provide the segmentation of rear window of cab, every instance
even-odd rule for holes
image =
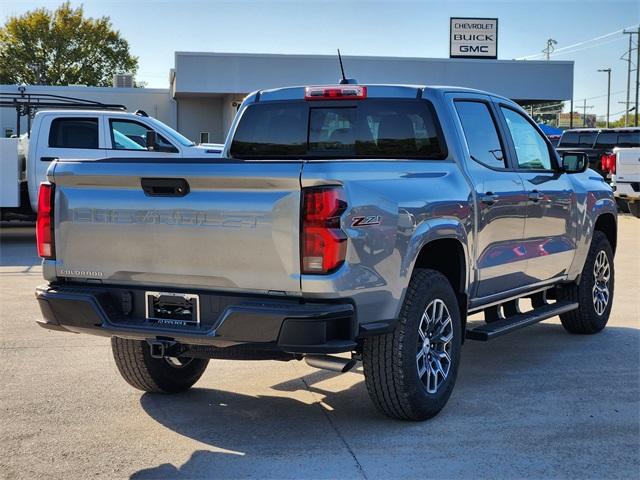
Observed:
[[[240,119],[230,147],[230,155],[235,158],[246,159],[269,158],[381,158],[444,159],[448,154],[433,107],[426,100],[368,99],[370,100],[329,102],[320,106],[319,102],[291,101],[256,103],[248,106]]]
[[[627,131],[625,132],[601,132],[596,139],[595,148],[612,148],[616,147],[625,148],[640,147],[640,131]]]
[[[572,132],[565,132],[562,136],[559,142],[558,147],[569,147],[574,148],[578,147],[583,148],[592,148],[597,136],[597,132],[594,131],[590,132],[578,132],[574,131]]]

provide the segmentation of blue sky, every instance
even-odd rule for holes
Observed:
[[[640,23],[640,2],[611,0],[503,1],[310,1],[210,1],[86,0],[82,2],[72,1],[73,6],[83,4],[87,16],[109,16],[113,24],[130,43],[132,52],[140,58],[138,79],[147,82],[149,87],[168,87],[168,71],[173,65],[173,51],[195,51],[333,54],[338,46],[345,54],[391,56],[448,57],[449,16],[499,17],[499,59],[512,59],[540,53],[549,37],[558,41],[558,49]],[[618,34],[559,53],[551,58],[575,61],[575,101],[580,104],[585,97],[594,108],[588,111],[600,115],[606,112],[606,74],[595,72],[600,68],[613,68],[611,113],[622,112],[626,86],[626,63],[619,59],[627,49],[628,36]],[[60,1],[0,0],[0,19],[38,7],[56,8]]]

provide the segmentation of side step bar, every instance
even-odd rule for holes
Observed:
[[[466,331],[466,338],[472,340],[486,341],[514,331],[552,317],[578,308],[578,302],[562,301],[551,304],[547,304],[540,306],[529,312],[512,315],[506,318],[494,321]]]

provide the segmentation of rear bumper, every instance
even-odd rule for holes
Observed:
[[[299,299],[275,299],[271,297],[261,297],[237,296],[200,292],[202,322],[198,327],[161,327],[146,319],[144,313],[144,290],[140,289],[55,285],[37,287],[36,293],[43,319],[38,322],[42,327],[54,330],[144,340],[167,340],[186,345],[205,345],[219,347],[248,344],[258,348],[295,353],[338,353],[356,349],[357,326],[354,305],[347,303],[330,303],[306,302]]]
[[[640,182],[633,182],[617,181],[616,186],[615,196],[631,200],[635,200],[640,199]]]

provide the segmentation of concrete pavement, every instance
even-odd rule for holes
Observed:
[[[47,331],[34,324],[39,312],[32,290],[42,282],[31,229],[2,228],[0,234],[0,477],[9,479],[98,478],[175,479],[210,478],[602,478],[640,478],[640,220],[622,215],[619,224],[615,302],[608,328],[597,336],[566,335],[556,318],[487,343],[467,342],[463,348],[461,371],[454,393],[441,415],[425,423],[396,422],[377,414],[366,394],[361,369],[342,375],[311,369],[303,363],[211,361],[207,372],[189,393],[172,396],[143,394],[129,387],[120,377],[113,362],[108,339]]]

